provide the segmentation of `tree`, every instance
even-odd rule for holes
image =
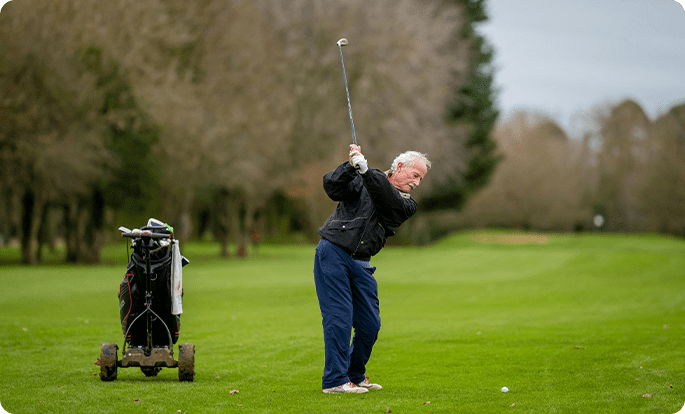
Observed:
[[[135,141],[127,147],[136,153],[129,159],[136,160],[147,157],[146,162],[128,170],[139,177],[138,187],[118,210],[117,216],[124,220],[137,221],[144,215],[154,215],[174,224],[177,237],[187,239],[192,235],[192,208],[198,189],[212,169],[212,164],[205,159],[205,153],[213,151],[211,143],[214,137],[207,133],[207,117],[196,86],[203,79],[198,67],[203,23],[194,9],[205,2],[188,3],[177,1],[162,2],[153,0],[144,2],[126,0],[122,2],[104,2],[83,4],[75,11],[79,22],[73,26],[74,35],[84,44],[97,47],[102,53],[102,60],[116,66],[118,75],[126,77],[114,83],[122,86],[127,95],[124,105],[134,104],[137,120],[132,126],[141,128],[137,130],[130,129],[129,141]],[[146,208],[131,208],[131,202]],[[134,196],[143,192],[145,200]],[[139,215],[129,214],[139,210]]]
[[[23,210],[21,232],[23,262],[34,263],[40,256],[39,236],[48,216],[48,210],[55,206],[61,206],[68,200],[87,196],[89,186],[101,179],[107,166],[112,165],[112,158],[103,146],[98,115],[92,110],[94,86],[92,76],[79,72],[73,61],[75,48],[63,26],[57,24],[65,11],[60,4],[29,1],[8,5],[0,16],[0,30],[4,40],[0,46],[0,83],[4,93],[1,107],[3,122],[0,128],[0,146],[2,150],[3,173],[8,171],[12,178],[2,180],[5,185],[10,184],[9,193],[18,193],[22,204],[14,207]]]
[[[398,153],[410,149],[427,152],[434,163],[430,179],[415,195],[440,194],[441,182],[477,183],[490,150],[482,132],[488,129],[487,94],[488,79],[487,63],[472,63],[486,47],[469,27],[481,19],[482,2],[425,0],[379,1],[346,0],[335,3],[314,0],[272,1],[167,0],[105,2],[24,0],[8,4],[0,17],[3,40],[3,85],[9,89],[6,111],[12,117],[0,147],[3,190],[15,204],[24,201],[25,245],[38,241],[46,206],[61,216],[71,260],[95,259],[110,220],[130,219],[149,212],[173,223],[180,238],[191,237],[199,206],[219,222],[236,221],[225,229],[242,246],[281,194],[298,207],[283,214],[298,215],[288,220],[312,236],[332,207],[321,190],[321,175],[345,159],[350,136],[337,40],[346,35],[352,44],[345,50],[349,85],[360,143],[372,166],[387,168]],[[476,99],[479,117],[449,124],[448,104],[456,91],[467,101]],[[52,162],[60,162],[60,177],[74,177],[73,183],[60,183],[42,161],[49,148]],[[61,148],[78,151],[84,162],[78,163]],[[7,227],[21,228],[17,214]],[[76,243],[83,239],[93,248],[89,251]],[[16,167],[22,174],[9,176]],[[468,180],[462,176],[472,166]]]
[[[461,61],[466,67],[456,73],[453,82],[454,96],[448,105],[447,122],[455,126],[455,134],[458,140],[463,139],[459,136],[465,129],[467,136],[465,148],[457,147],[458,153],[452,155],[459,159],[466,155],[465,164],[459,163],[453,172],[444,177],[438,190],[430,194],[422,203],[427,210],[461,209],[470,196],[487,184],[499,160],[495,154],[496,146],[490,134],[499,115],[499,111],[496,106],[496,91],[493,84],[494,78],[494,67],[492,63],[494,51],[485,38],[476,31],[476,25],[487,20],[484,0],[455,0],[450,2],[460,4],[466,12],[466,22],[462,28],[459,41],[469,45],[468,56]]]
[[[644,176],[644,170],[649,157],[649,145],[651,141],[651,122],[637,102],[626,100],[612,108],[608,116],[604,120],[601,131],[601,147],[598,154],[598,201],[606,207],[606,229],[618,231],[644,231],[647,227],[644,215],[640,210],[640,196],[639,192],[640,182]]]
[[[445,103],[449,97],[445,86],[460,63],[458,56],[466,55],[467,44],[454,44],[451,40],[462,27],[458,7],[433,3],[402,2],[398,7],[385,2],[366,3],[355,1],[337,4],[308,1],[277,3],[264,1],[216,7],[206,4],[213,12],[204,20],[202,55],[199,62],[206,89],[200,93],[213,122],[212,135],[222,138],[215,148],[217,169],[212,179],[241,205],[230,208],[243,213],[240,223],[249,223],[275,193],[288,194],[307,205],[309,213],[305,226],[312,235],[331,208],[320,187],[322,174],[343,160],[350,136],[339,55],[335,42],[343,32],[356,33],[346,51],[348,78],[359,139],[365,154],[377,166],[385,168],[400,151],[412,148],[432,153],[436,165],[435,174],[454,171],[461,160],[456,155],[461,143],[453,137],[454,128],[445,123]],[[241,224],[242,230],[249,236],[249,224]],[[422,72],[430,67],[430,77]]]
[[[77,8],[75,3],[49,3],[27,0],[11,7],[0,19],[9,19],[1,25],[5,41],[0,51],[3,61],[2,82],[7,92],[4,106],[9,122],[4,123],[5,159],[18,165],[18,183],[23,192],[22,200],[23,218],[22,233],[23,261],[31,263],[40,257],[40,245],[34,257],[35,243],[44,241],[50,209],[60,208],[64,222],[62,227],[67,249],[67,261],[98,262],[100,248],[104,240],[105,214],[108,208],[139,206],[158,181],[150,177],[153,166],[148,154],[157,137],[156,127],[138,106],[125,73],[121,72],[118,64],[104,57],[101,48],[81,45],[74,14]]]
[[[644,177],[639,184],[640,209],[647,218],[650,230],[674,234],[682,237],[685,236],[685,166],[682,162],[685,158],[685,105],[678,105],[658,118],[652,125],[650,137],[651,141],[644,154],[646,161]]]
[[[502,160],[488,185],[471,199],[461,215],[462,224],[481,226],[501,226],[528,229],[567,231],[573,230],[579,223],[590,222],[591,210],[588,205],[583,204],[584,196],[591,184],[581,172],[585,165],[583,146],[569,139],[564,131],[549,116],[520,112],[500,122],[493,133]]]

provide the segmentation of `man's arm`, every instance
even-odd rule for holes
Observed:
[[[405,198],[400,193],[390,182],[384,172],[377,169],[369,169],[365,174],[361,174],[365,186],[376,208],[376,211],[382,224],[394,228],[398,227],[415,213],[417,209],[417,203],[411,198]]]
[[[332,201],[340,202],[359,195],[362,189],[363,184],[356,169],[351,166],[349,162],[345,162],[337,167],[336,169],[326,174],[323,178],[323,187],[326,193]]]

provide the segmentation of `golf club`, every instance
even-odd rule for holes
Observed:
[[[348,41],[346,38],[342,38],[336,42],[339,48],[342,67],[345,84],[345,88],[346,90],[348,107],[352,133],[353,143],[354,145],[358,145],[357,144],[354,126],[352,114],[351,107],[349,92],[346,76],[343,58],[342,50],[342,46],[348,45]]]

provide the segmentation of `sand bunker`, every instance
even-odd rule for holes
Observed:
[[[544,244],[549,242],[549,235],[539,234],[475,234],[471,236],[473,240],[480,243],[509,244]]]

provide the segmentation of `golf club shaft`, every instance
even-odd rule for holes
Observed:
[[[339,48],[342,67],[345,84],[349,114],[351,126],[353,142],[354,145],[357,145],[356,137],[355,132],[352,114],[351,107],[350,97],[349,92],[346,76],[343,58],[342,50],[342,46],[339,41],[338,46]]]

